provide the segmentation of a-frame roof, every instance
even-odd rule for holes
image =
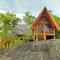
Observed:
[[[48,18],[49,22],[53,28],[54,28],[56,32],[59,31],[59,28],[57,24],[50,13],[49,12],[45,6],[44,8],[37,18],[36,19],[33,24],[33,30],[35,25],[36,27],[38,25],[40,20],[43,15],[44,13],[47,18]]]

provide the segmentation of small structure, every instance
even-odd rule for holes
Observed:
[[[52,38],[55,39],[55,31],[56,33],[59,29],[58,25],[57,24],[50,13],[49,12],[45,6],[43,10],[42,11],[40,15],[39,13],[39,15],[33,24],[32,29],[33,37],[35,41],[37,37],[37,40],[41,40],[52,39]]]
[[[32,38],[32,33],[30,29],[30,26],[26,24],[17,24],[15,28],[15,29],[12,30],[12,33],[16,36],[20,38],[21,40],[26,39],[27,40],[31,40]]]

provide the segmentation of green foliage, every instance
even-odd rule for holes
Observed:
[[[54,15],[52,15],[55,20],[57,23],[59,27],[60,30],[60,18]]]
[[[8,35],[12,34],[12,29],[14,29],[14,28],[18,22],[18,21],[22,21],[20,19],[15,16],[17,15],[12,13],[6,12],[8,13],[0,13],[0,30],[2,30],[2,37],[3,39],[7,37]]]
[[[24,22],[25,22],[30,25],[34,22],[35,18],[36,17],[32,16],[30,12],[25,12],[25,16],[23,18]]]
[[[30,29],[25,33],[28,35],[32,35],[32,28],[31,27],[35,19],[34,15],[33,17],[32,14],[29,12],[25,12],[25,16],[23,16],[24,23],[25,21],[27,25],[28,24],[30,27]]]
[[[11,40],[9,44],[9,48],[12,48],[13,46],[20,45],[25,43],[25,40],[21,40],[20,37],[16,37],[16,35],[14,39],[13,36],[12,37],[13,39]],[[5,47],[7,50],[8,48],[8,42]]]
[[[60,31],[58,32],[56,32],[56,38],[59,39],[60,39]]]

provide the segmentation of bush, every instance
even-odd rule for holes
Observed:
[[[56,33],[56,39],[60,39],[60,31]]]

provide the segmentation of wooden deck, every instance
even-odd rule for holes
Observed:
[[[50,31],[46,32],[43,31],[44,39],[45,41],[47,37],[53,37],[54,40],[55,38],[55,30],[51,28],[47,29]]]
[[[53,37],[54,40],[55,38],[55,30],[50,28],[49,27],[48,31],[42,31],[42,33],[39,33],[40,38],[44,37],[43,38],[43,40],[46,40],[47,37]]]

